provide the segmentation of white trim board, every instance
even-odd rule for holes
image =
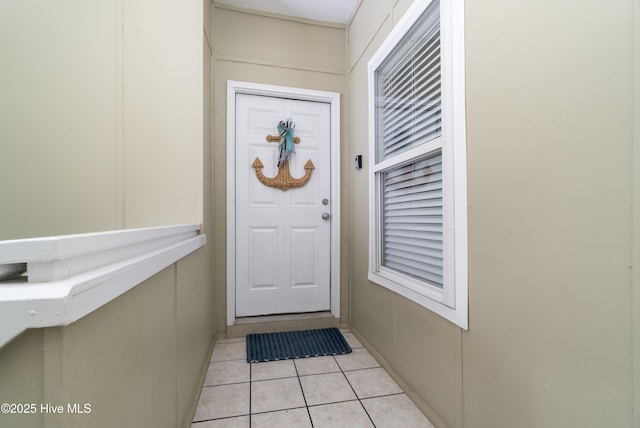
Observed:
[[[13,280],[0,282],[0,348],[28,328],[38,328],[68,325],[94,311],[190,253],[206,244],[206,235],[199,235],[200,225],[181,225],[155,228],[135,229],[0,242],[0,264],[18,262],[27,264],[28,283],[24,277]],[[35,282],[33,275],[42,277]],[[45,273],[51,274],[48,280]]]
[[[306,101],[326,102],[330,104],[331,140],[331,195],[332,201],[330,214],[332,219],[331,238],[331,313],[338,319],[340,315],[340,97],[339,93],[228,80],[227,85],[227,142],[226,146],[227,154],[227,210],[227,325],[232,326],[235,322],[235,226],[235,116],[236,112],[235,95],[240,93],[244,94],[291,98]]]

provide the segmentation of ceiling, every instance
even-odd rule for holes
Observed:
[[[273,13],[341,24],[347,24],[357,6],[358,0],[215,0],[216,4],[221,4]]]

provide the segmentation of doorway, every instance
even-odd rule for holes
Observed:
[[[227,325],[233,325],[236,317],[329,311],[339,318],[339,217],[339,94],[334,93],[229,81],[227,107]],[[294,135],[299,138],[286,168],[278,168],[278,123],[289,118],[295,123]],[[283,188],[272,182],[283,175],[300,187]]]

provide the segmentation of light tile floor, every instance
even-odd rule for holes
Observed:
[[[193,422],[192,428],[252,428],[265,427],[354,428],[365,427],[388,428],[429,428],[433,426],[395,382],[351,333],[343,329],[343,335],[353,350],[352,354],[250,364],[246,362],[246,347],[244,338],[218,340],[215,346]]]

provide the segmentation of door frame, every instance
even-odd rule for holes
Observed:
[[[331,224],[330,250],[331,252],[330,296],[331,313],[338,319],[340,315],[340,181],[340,93],[238,81],[227,80],[227,141],[226,145],[227,157],[227,182],[226,186],[227,196],[226,206],[227,224],[227,326],[234,325],[236,317],[236,283],[235,279],[236,257],[235,233],[236,227],[235,214],[236,164],[235,153],[236,94],[259,95],[294,99],[304,101],[324,102],[330,104],[330,117],[331,201],[330,208]]]

